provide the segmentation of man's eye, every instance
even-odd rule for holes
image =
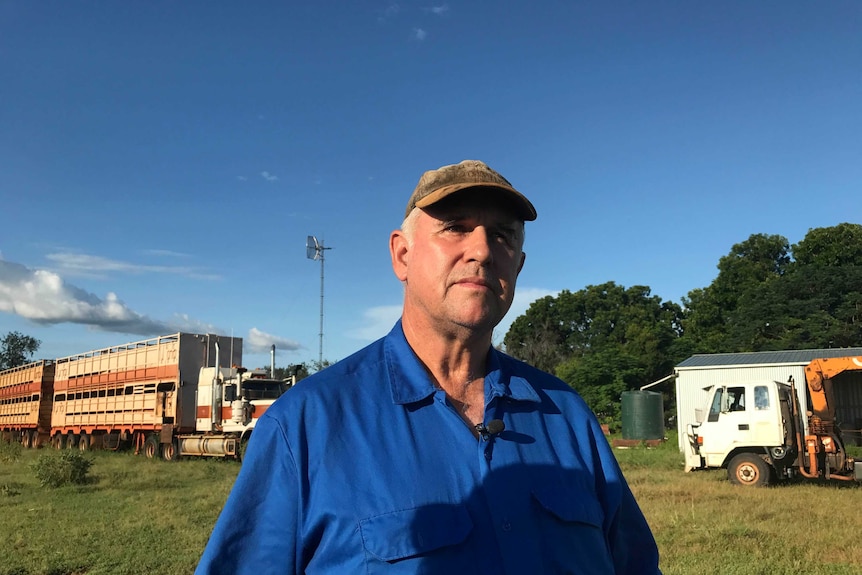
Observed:
[[[512,243],[514,240],[514,233],[508,231],[502,230],[498,230],[495,234],[496,238],[503,241],[507,243]]]

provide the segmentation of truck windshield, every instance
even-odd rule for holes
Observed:
[[[279,380],[257,379],[250,379],[242,383],[245,397],[250,400],[271,399],[276,399],[282,395],[288,387],[288,384]]]
[[[718,421],[722,406],[723,402],[724,392],[724,388],[718,388],[715,392],[708,416],[708,422],[714,422]]]

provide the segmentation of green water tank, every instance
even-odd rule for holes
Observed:
[[[648,440],[653,439],[664,439],[664,424],[663,399],[661,393],[637,390],[623,392],[621,397],[622,421],[622,435],[624,439]]]

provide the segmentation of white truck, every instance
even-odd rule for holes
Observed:
[[[770,481],[801,477],[851,481],[862,480],[862,464],[847,455],[840,427],[835,418],[836,407],[831,379],[843,371],[862,369],[862,358],[852,357],[813,359],[805,369],[809,408],[803,415],[792,377],[787,383],[766,380],[731,383],[713,386],[709,391],[706,408],[696,411],[696,423],[688,425],[685,455],[686,471],[710,468],[727,468],[729,480],[740,485],[757,486],[767,485]]]

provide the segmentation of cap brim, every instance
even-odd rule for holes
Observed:
[[[482,189],[493,188],[502,190],[508,193],[508,195],[520,218],[524,221],[534,221],[537,217],[537,213],[531,202],[522,194],[513,188],[508,186],[494,183],[486,183],[463,183],[450,185],[439,188],[423,197],[415,203],[415,207],[422,208],[429,207],[458,192],[471,189]]]

